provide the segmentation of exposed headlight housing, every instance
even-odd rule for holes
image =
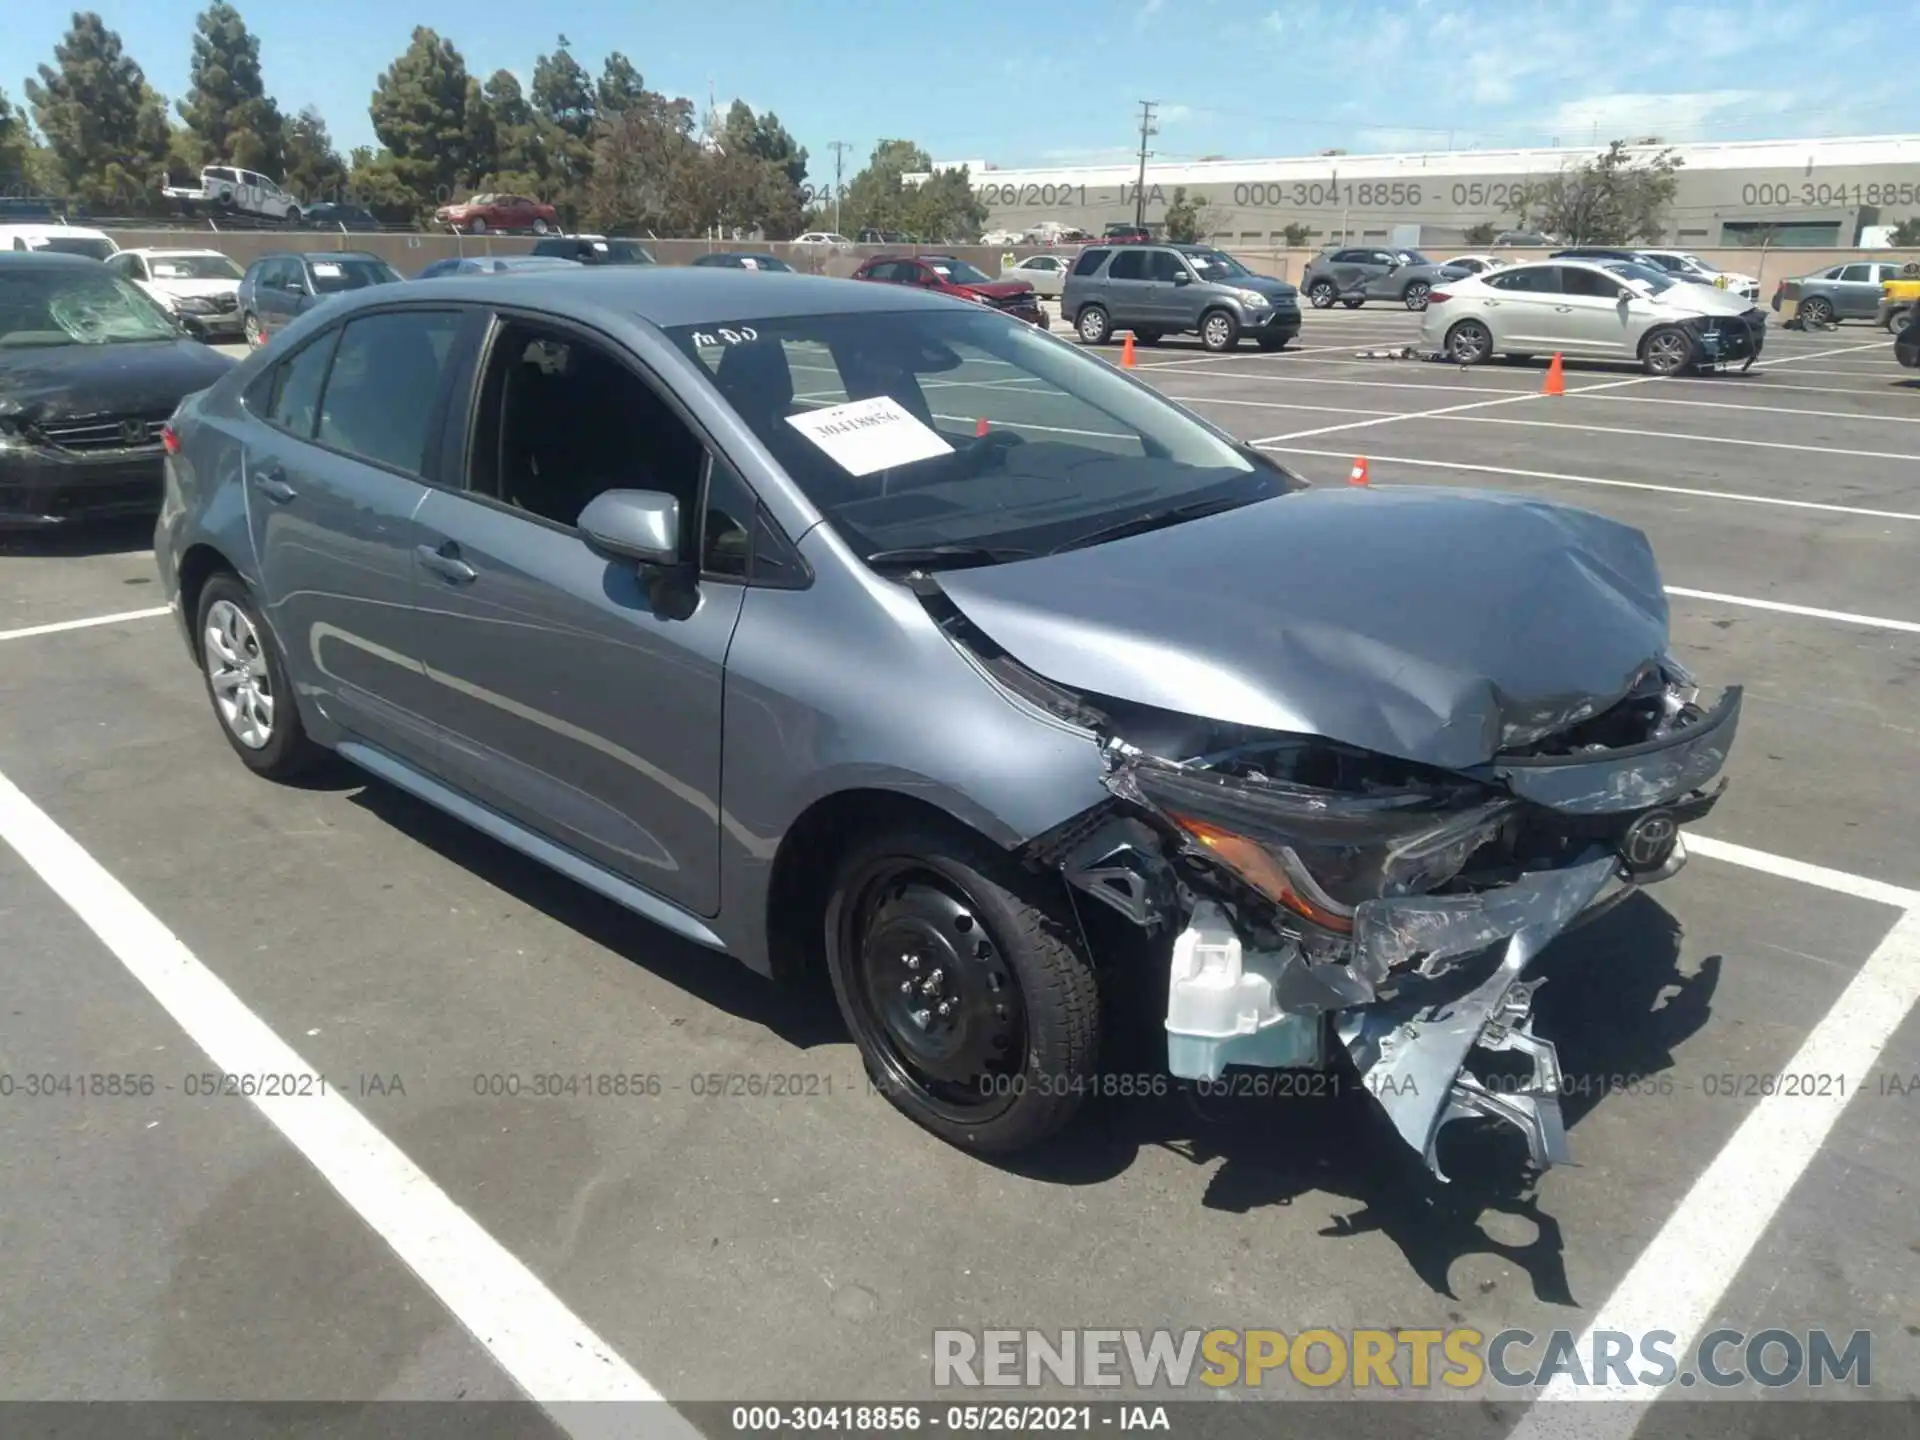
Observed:
[[[214,307],[211,301],[202,297],[192,296],[169,296],[172,307],[179,313],[202,314],[213,313]]]

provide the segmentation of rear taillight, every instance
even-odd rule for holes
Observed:
[[[1451,298],[1449,292],[1433,290],[1428,295],[1428,306],[1444,303]]]
[[[160,434],[161,443],[166,454],[170,455],[177,455],[180,451],[181,446],[179,438],[171,423],[163,424]]]

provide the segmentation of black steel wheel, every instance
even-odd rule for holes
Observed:
[[[1090,1087],[1098,1050],[1099,1009],[1094,972],[1080,948],[1067,900],[983,845],[932,828],[901,831],[856,845],[843,862],[826,914],[828,967],[839,1006],[875,1085],[906,1115],[951,1143],[982,1152],[1010,1152],[1046,1139],[1068,1121]]]

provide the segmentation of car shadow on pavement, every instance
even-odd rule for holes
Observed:
[[[360,776],[361,788],[349,798],[354,802],[473,875],[719,1010],[763,1027],[800,1051],[847,1040],[847,1034],[826,984],[777,985],[736,960],[682,938],[392,786]]]
[[[154,520],[148,516],[50,529],[12,532],[0,530],[0,555],[39,557],[82,557],[132,553],[151,550],[154,539]]]
[[[1341,1071],[1337,1085],[1300,1074],[1298,1087],[1272,1094],[1202,1097],[1181,1082],[1165,1097],[1102,1100],[1050,1147],[1005,1163],[1033,1179],[1069,1185],[1102,1183],[1127,1170],[1141,1150],[1154,1146],[1211,1169],[1202,1204],[1240,1214],[1266,1206],[1351,1201],[1352,1209],[1334,1209],[1319,1234],[1333,1241],[1378,1232],[1399,1246],[1414,1273],[1435,1292],[1456,1299],[1449,1274],[1469,1254],[1494,1254],[1525,1272],[1541,1302],[1573,1306],[1558,1219],[1541,1208],[1537,1180],[1518,1132],[1490,1124],[1455,1123],[1444,1130],[1438,1157],[1452,1183],[1440,1183],[1399,1137],[1371,1097]],[[1556,1040],[1569,1089],[1562,1106],[1578,1161],[1578,1123],[1599,1104],[1642,1105],[1659,1102],[1643,1094],[1609,1093],[1604,1077],[1649,1077],[1673,1066],[1672,1049],[1703,1024],[1720,971],[1719,956],[1708,957],[1693,974],[1681,973],[1679,924],[1644,894],[1557,942],[1530,973],[1546,979],[1535,1002],[1536,1032]],[[1164,1072],[1165,1040],[1136,1022],[1119,1035],[1102,1070],[1108,1074]],[[1520,1243],[1499,1237],[1531,1229],[1532,1238]]]

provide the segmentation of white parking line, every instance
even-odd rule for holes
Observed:
[[[1797,364],[1807,360],[1824,358],[1836,355],[1877,349],[1890,348],[1893,342],[1890,338],[1877,341],[1821,350],[1783,357],[1758,360],[1752,369],[1770,368],[1788,364]]]
[[[1608,394],[1593,397],[1596,401],[1641,405],[1658,405],[1738,411],[1760,415],[1893,423],[1920,424],[1920,415],[1898,415],[1800,409],[1767,405],[1664,398],[1642,395],[1628,397]],[[1570,397],[1581,392],[1569,391]]]
[[[1674,1354],[1686,1354],[1835,1126],[1849,1099],[1859,1093],[1883,1048],[1920,999],[1920,912],[1909,909],[1901,916],[1781,1072],[1844,1076],[1842,1086],[1809,1094],[1778,1092],[1759,1100],[1600,1308],[1573,1353],[1591,1356],[1599,1332],[1642,1334],[1657,1330],[1676,1335]],[[1661,1389],[1637,1384],[1579,1387],[1563,1368],[1541,1391],[1507,1440],[1628,1440]],[[1611,1401],[1602,1407],[1567,1402]]]
[[[1697,835],[1688,831],[1686,842],[1689,852],[1695,855],[1756,870],[1780,878],[1903,910],[1920,910],[1920,891],[1754,849],[1734,843]]]
[[[1888,618],[1733,595],[1668,586],[1667,594],[1688,598],[1869,627],[1920,634],[1920,622]]]
[[[1261,446],[1411,420],[1438,418],[1480,409],[1539,400],[1543,398],[1538,392],[1530,391],[1519,394],[1507,394],[1491,399],[1421,411],[1392,413],[1368,419],[1260,438],[1248,443]],[[1616,389],[1649,383],[1658,377],[1641,376],[1583,388],[1590,389]]]
[[[1539,470],[1371,453],[1368,459],[1384,464],[1516,477],[1677,495],[1737,503],[1765,505],[1896,521],[1920,522],[1920,514],[1785,498]],[[1277,453],[1332,459],[1351,459],[1351,453],[1282,445],[1262,446]]]
[[[526,1394],[543,1405],[570,1434],[599,1433],[571,1426],[556,1407],[591,1401],[660,1401],[658,1392],[339,1093],[251,1097],[253,1104],[441,1301]],[[317,1073],[130,892],[7,778],[0,774],[0,834],[223,1072],[312,1075]],[[671,1410],[655,1417],[661,1432],[696,1440],[697,1432]]]
[[[1683,442],[1719,444],[1857,458],[1881,459],[1908,462],[1920,462],[1920,453],[1871,451],[1827,446],[1685,432],[1670,432],[1559,421],[1532,420],[1477,416],[1453,416],[1442,410],[1419,418],[1458,419],[1463,423],[1501,424]]]
[[[161,617],[171,613],[165,606],[50,623],[10,630],[0,631],[0,642],[29,638],[68,631]]]

